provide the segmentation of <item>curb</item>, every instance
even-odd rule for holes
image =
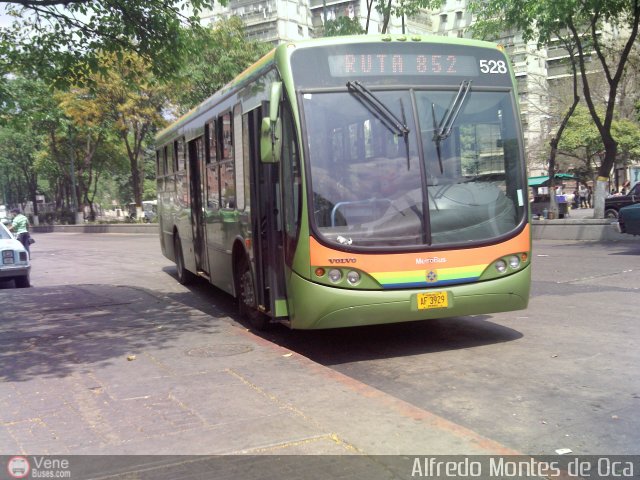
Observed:
[[[159,224],[155,223],[149,224],[142,224],[93,224],[71,225],[52,225],[32,226],[30,230],[34,233],[55,233],[59,232],[74,233],[112,233],[135,234],[159,234]]]

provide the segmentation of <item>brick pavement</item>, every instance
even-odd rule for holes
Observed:
[[[509,448],[320,365],[269,342],[224,319],[215,318],[143,288],[101,285],[65,285],[0,291],[0,455],[341,455],[514,454]]]

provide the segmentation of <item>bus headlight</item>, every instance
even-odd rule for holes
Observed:
[[[509,257],[508,262],[509,260],[509,265],[512,269],[516,269],[519,268],[520,264],[520,259],[517,255],[513,255]]]
[[[334,283],[338,283],[342,278],[342,274],[340,270],[336,269],[332,269],[328,271],[328,277],[330,281]]]
[[[352,285],[356,285],[360,280],[361,279],[360,274],[356,271],[352,270],[348,272],[346,276],[348,283]]]
[[[500,259],[501,260],[496,261],[495,266],[496,270],[500,273],[504,273],[507,269],[507,264],[504,260]]]

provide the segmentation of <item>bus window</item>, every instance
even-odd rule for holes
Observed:
[[[206,205],[208,209],[217,210],[220,208],[220,188],[219,167],[217,146],[216,121],[213,120],[208,122],[206,131],[208,144],[206,157],[207,161],[206,168]]]
[[[285,259],[289,265],[292,261],[297,241],[301,210],[301,185],[300,162],[291,112],[289,108],[282,108],[282,115],[283,134],[282,149],[282,171],[284,222],[285,240],[286,238],[285,251]]]
[[[184,171],[185,169],[185,151],[184,138],[182,138],[176,141],[177,149],[177,167],[176,171]]]
[[[232,122],[231,113],[226,113],[218,119],[218,130],[221,156],[220,161],[220,192],[221,196],[220,205],[221,208],[235,208],[235,167],[233,147]]]
[[[168,169],[168,146],[165,145],[163,149],[162,162],[162,174],[165,175],[169,172]]]

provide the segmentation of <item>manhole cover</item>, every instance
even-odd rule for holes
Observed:
[[[253,350],[253,346],[245,344],[220,344],[218,345],[210,345],[193,348],[187,351],[186,354],[193,357],[204,358],[231,356],[249,352]]]

